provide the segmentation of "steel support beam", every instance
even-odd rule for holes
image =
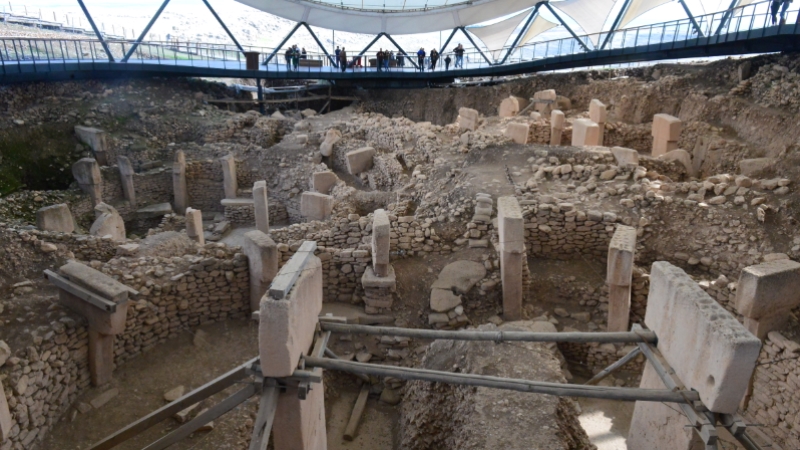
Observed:
[[[89,12],[84,3],[83,0],[77,0],[82,10],[90,24],[95,34],[99,40],[107,55],[110,62],[116,62],[107,44]]]
[[[334,59],[327,51],[319,39],[306,22],[302,22],[302,24],[308,31],[322,51],[334,67],[338,67],[338,62],[333,60]]]
[[[295,26],[279,44],[275,48],[272,53],[270,53],[263,64],[267,66],[271,59],[273,58],[300,27],[304,23],[300,22],[295,25]]]
[[[473,46],[490,66],[494,65],[489,59],[481,50],[467,31],[465,27],[461,26],[463,27],[459,27],[459,28],[464,34]]]
[[[238,41],[215,11],[207,0],[202,0],[204,4],[205,4],[212,14],[232,40],[242,53],[246,53],[245,52],[244,48],[240,45]]]
[[[410,58],[406,52],[404,50],[388,33],[384,33],[384,34],[387,38],[411,63],[415,68],[418,68],[418,65],[414,62],[413,58]]]
[[[678,0],[682,6],[691,22],[697,33],[699,37],[704,37],[704,34],[701,29],[694,16],[691,12],[688,6],[685,2],[685,0]]]
[[[583,49],[587,52],[591,50],[588,47],[578,36],[566,23],[556,11],[550,6],[549,2],[545,2],[544,5],[567,30],[579,43]]]
[[[517,46],[522,37],[526,33],[532,22],[538,13],[541,3],[537,3],[533,9],[530,15],[526,21],[523,27],[518,34],[506,54],[503,58],[497,65],[501,65],[505,63],[508,58]]]
[[[359,53],[356,57],[357,58],[364,56],[369,49],[386,33],[382,32],[381,32]]]
[[[264,98],[263,93],[262,79],[256,79],[257,83],[257,97],[259,101],[259,111],[261,115],[265,115],[266,111],[265,105],[263,102]]]
[[[724,27],[725,27],[726,23],[730,18],[733,13],[735,7],[739,0],[732,0],[728,8],[723,16],[719,25],[714,35],[719,35]]]
[[[121,61],[126,63],[141,43],[144,38],[147,34],[152,26],[166,7],[170,0],[165,0],[147,25],[139,37],[132,46],[126,54]]]
[[[627,11],[629,7],[632,0],[625,0],[622,7],[614,21],[603,42],[599,49],[603,50],[610,41],[614,33],[617,29],[624,15]]]
[[[441,56],[442,55],[443,55],[447,46],[450,42],[458,30],[458,28],[454,28],[442,47],[441,47],[439,52]]]

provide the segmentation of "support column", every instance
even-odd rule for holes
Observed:
[[[742,270],[737,286],[735,304],[738,313],[743,314],[745,327],[758,338],[763,340],[769,332],[781,328],[789,319],[791,310],[800,305],[800,263],[787,259],[782,259],[747,267]]]
[[[102,179],[97,161],[92,158],[83,158],[72,165],[72,172],[80,188],[85,192],[90,195],[93,207],[102,202]]]
[[[278,272],[280,255],[277,249],[276,243],[266,234],[259,230],[253,230],[244,235],[243,253],[247,256],[250,278],[251,311],[258,311],[261,299],[267,291],[270,284]]]
[[[608,332],[623,331],[628,331],[629,323],[630,304],[632,275],[636,242],[636,229],[625,225],[618,225],[609,245],[607,264],[607,283],[609,287],[609,303],[607,328]]]
[[[603,145],[605,125],[607,117],[607,110],[606,105],[597,99],[593,99],[590,103],[589,111],[590,119],[597,124],[599,130],[598,145]]]
[[[393,301],[393,294],[396,289],[396,278],[394,270],[390,263],[390,237],[391,229],[389,217],[385,210],[379,209],[373,213],[372,232],[372,265],[367,267],[361,279],[365,294],[365,310],[367,314],[378,314],[391,308]]]
[[[233,153],[228,154],[220,159],[223,175],[223,184],[226,199],[233,199],[237,198],[238,184],[236,174],[236,163]]]
[[[682,270],[666,262],[655,262],[652,267],[645,324],[658,336],[658,348],[665,360],[674,369],[674,374],[686,387],[697,391],[703,404],[713,413],[734,414],[744,394],[758,358],[761,342],[747,331],[736,319],[705,292]],[[649,449],[662,450],[693,450],[698,441],[680,412],[661,403],[649,402],[636,402],[627,444],[631,450]],[[650,363],[647,363],[640,388],[665,388],[663,384]]]
[[[677,150],[682,126],[681,120],[673,116],[666,114],[655,114],[653,120],[652,128],[653,146],[651,156],[655,158],[663,155],[670,151]]]
[[[551,113],[551,128],[550,145],[556,146],[561,145],[562,138],[565,121],[565,116],[563,112],[559,110],[553,110]]]
[[[498,214],[499,242],[501,270],[501,278],[503,294],[503,311],[504,319],[508,321],[522,319],[523,285],[523,268],[525,255],[524,234],[524,221],[521,209],[515,196],[498,197]]]
[[[124,156],[118,156],[117,160],[124,197],[129,202],[131,207],[135,209],[136,203],[136,197],[134,185],[134,171],[130,160]]]
[[[264,180],[255,182],[252,192],[253,193],[255,221],[256,229],[265,234],[269,234],[270,227],[269,223],[268,200],[268,192],[266,182]]]
[[[186,178],[186,161],[184,152],[179,150],[175,154],[175,160],[172,167],[174,202],[174,209],[180,214],[184,213],[189,205],[188,198],[188,192]]]
[[[188,207],[185,214],[186,220],[186,224],[187,236],[201,245],[205,245],[204,230],[202,220],[202,211],[194,209]]]
[[[600,145],[600,129],[597,123],[589,119],[581,118],[583,119],[577,119],[573,121],[572,142],[572,146],[595,146]]]

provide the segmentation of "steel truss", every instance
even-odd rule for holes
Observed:
[[[266,65],[275,57],[280,50],[296,32],[301,26],[305,27],[329,61],[334,67],[338,67],[340,61],[336,61],[328,52],[314,32],[306,22],[298,22],[273,51],[268,56],[263,64]]]
[[[392,38],[390,34],[384,32],[380,32],[356,57],[361,57],[365,55],[368,50],[382,37],[386,37],[404,56],[415,68],[419,69],[418,64],[414,60],[414,58],[410,57],[400,45]]]

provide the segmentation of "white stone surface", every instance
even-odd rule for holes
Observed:
[[[254,207],[254,212],[256,229],[267,235],[270,229],[268,205],[268,193],[266,181],[262,180],[255,182],[252,191]]]
[[[800,263],[787,259],[781,259],[747,267],[741,272],[736,291],[735,305],[738,312],[743,315],[752,319],[758,319],[776,314],[793,308],[800,305]]]
[[[50,231],[67,233],[71,233],[75,230],[74,220],[69,208],[66,204],[57,204],[38,209],[36,213],[36,220],[37,228],[44,231]]]

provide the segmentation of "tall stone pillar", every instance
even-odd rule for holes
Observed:
[[[204,230],[202,220],[202,211],[190,208],[186,208],[186,225],[187,235],[193,240],[197,242],[201,245],[205,244]]]
[[[225,197],[227,199],[233,199],[237,198],[238,184],[236,170],[236,163],[233,153],[228,154],[220,159],[223,175],[223,182]]]
[[[112,240],[119,242],[126,242],[126,231],[124,221],[115,208],[105,203],[101,202],[94,208],[97,216],[89,231],[90,235],[101,237],[106,236],[111,236]]]
[[[514,96],[510,96],[502,101],[498,107],[498,116],[502,118],[505,117],[512,117],[516,116],[519,112],[525,109],[529,105],[529,100],[519,97]]]
[[[124,156],[118,156],[117,160],[124,197],[130,204],[133,209],[136,205],[136,197],[134,183],[134,169],[129,159]]]
[[[562,136],[565,123],[565,116],[563,112],[559,110],[553,110],[550,117],[551,123],[551,128],[550,145],[561,145],[562,140]]]
[[[180,213],[184,213],[189,206],[188,197],[188,193],[186,177],[186,161],[184,152],[179,150],[175,154],[175,160],[172,167],[174,201],[174,209]]]
[[[598,125],[599,131],[598,145],[603,145],[604,135],[605,126],[607,117],[607,110],[606,105],[597,99],[593,99],[590,103],[589,110],[590,119]]]
[[[75,126],[74,131],[79,140],[90,147],[95,158],[99,164],[104,166],[108,165],[108,153],[109,147],[107,134],[103,130],[95,128],[83,126]]]
[[[558,97],[556,91],[552,89],[544,90],[535,92],[532,99],[535,104],[534,109],[544,116],[551,115],[553,111],[557,108],[557,99]]]
[[[258,311],[261,299],[267,291],[270,284],[278,272],[280,254],[274,241],[266,234],[259,230],[253,230],[244,235],[243,253],[247,256],[250,277],[251,311]]]
[[[102,202],[102,178],[97,161],[92,158],[83,158],[73,164],[72,169],[73,174],[80,188],[85,192],[90,195],[93,207]]]
[[[372,234],[372,265],[367,267],[361,279],[365,294],[365,311],[369,314],[377,314],[392,307],[393,301],[393,294],[396,289],[396,278],[394,270],[390,263],[390,239],[391,229],[389,217],[385,210],[379,209],[373,213]]]
[[[600,145],[600,129],[597,123],[589,119],[577,119],[573,121],[572,141],[571,145],[579,147],[584,146],[595,146]]]
[[[735,414],[747,387],[759,354],[761,342],[744,328],[736,319],[705,292],[682,270],[666,262],[655,262],[652,267],[645,324],[658,335],[658,349],[686,389],[696,390],[703,404],[713,413]],[[699,443],[683,415],[674,407],[655,402],[636,402],[627,443],[629,450],[695,450]],[[649,362],[646,365],[640,388],[666,388]]]
[[[800,304],[800,263],[787,259],[782,259],[747,267],[741,272],[736,291],[735,305],[738,313],[744,315],[744,325],[752,333],[760,339],[764,339],[769,332],[780,328],[785,325],[791,315],[790,311]]]
[[[522,319],[523,285],[523,270],[525,254],[524,235],[524,221],[521,208],[515,196],[498,197],[498,223],[502,289],[503,293],[503,314],[506,321]]]
[[[259,320],[259,353],[261,360],[268,363],[261,366],[265,377],[286,377],[292,375],[297,368],[301,357],[311,346],[322,305],[322,265],[320,259],[314,255],[315,243],[306,241],[295,254],[282,268],[273,281],[268,294],[261,298]],[[310,391],[304,400],[299,399],[296,388],[290,388],[280,394],[274,418],[273,435],[276,450],[323,450],[327,449],[324,398],[324,387],[322,383],[313,383]]]
[[[254,211],[256,228],[264,234],[269,234],[270,227],[269,223],[268,200],[268,193],[266,181],[256,181],[253,188]]]
[[[609,287],[609,302],[607,331],[613,332],[620,331],[628,331],[629,322],[631,291],[632,275],[636,242],[636,229],[625,225],[618,225],[609,245],[607,264],[607,283]]]
[[[681,120],[673,116],[666,114],[655,114],[653,120],[652,128],[653,144],[651,156],[655,158],[665,154],[670,151],[678,149],[678,139],[679,141],[682,125]]]

